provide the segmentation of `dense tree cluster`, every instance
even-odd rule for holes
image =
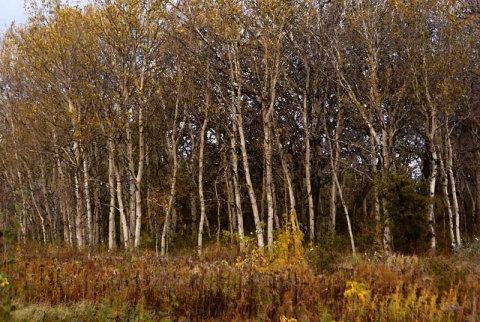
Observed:
[[[480,232],[480,8],[474,1],[432,0],[397,1],[349,0],[235,0],[231,1],[97,0],[83,7],[54,0],[31,4],[28,23],[12,27],[3,35],[0,50],[1,226],[16,231],[20,241],[62,242],[80,248],[101,244],[133,250],[142,245],[153,245],[163,254],[183,241],[197,246],[200,254],[204,238],[219,238],[224,230],[241,249],[246,239],[253,237],[259,247],[273,247],[276,232],[286,225],[299,227],[313,244],[328,233],[347,237],[350,246],[388,251],[418,252],[458,246]]]

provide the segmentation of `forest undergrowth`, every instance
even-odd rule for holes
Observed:
[[[454,254],[425,257],[399,255],[382,257],[377,254],[363,254],[353,257],[345,253],[328,253],[321,247],[305,247],[297,243],[294,235],[279,236],[276,247],[270,252],[260,251],[248,243],[244,252],[240,253],[227,244],[207,246],[201,259],[189,252],[173,254],[163,258],[147,250],[137,254],[77,251],[64,247],[29,245],[12,245],[2,255],[0,272],[0,320],[27,321],[290,321],[478,321],[480,317],[480,244],[473,244]]]

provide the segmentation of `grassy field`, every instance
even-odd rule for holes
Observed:
[[[212,246],[206,249],[203,259],[187,253],[172,255],[162,259],[147,251],[135,255],[120,253],[114,254],[97,251],[94,256],[60,247],[32,246],[12,246],[11,251],[3,253],[0,281],[0,320],[27,321],[307,321],[480,321],[480,245],[473,245],[453,255],[432,257],[400,256],[381,257],[374,254],[364,254],[354,257],[339,253],[326,255],[325,249],[294,247],[279,248],[267,256],[253,248],[240,255],[235,249],[224,245],[219,248]]]

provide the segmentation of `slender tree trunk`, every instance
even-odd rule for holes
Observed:
[[[343,120],[344,110],[341,105],[339,108],[338,114],[336,117],[335,126],[333,130],[333,136],[331,135],[331,131],[328,127],[327,121],[328,117],[325,110],[324,113],[325,113],[323,121],[324,130],[327,135],[328,145],[330,151],[329,155],[332,177],[331,185],[330,190],[330,222],[329,229],[331,234],[336,234],[336,225],[337,203],[337,191],[339,191],[335,178],[336,176],[338,179],[338,172],[339,168],[338,164],[340,156],[340,149],[339,142],[340,136],[343,131]]]
[[[141,238],[141,233],[142,211],[142,200],[140,187],[138,187],[135,191],[135,221],[134,242],[134,249],[137,250],[139,249]],[[136,184],[139,184],[138,180]]]
[[[247,188],[251,204],[254,220],[256,232],[255,233],[257,239],[257,243],[260,248],[264,248],[263,230],[260,219],[259,214],[256,196],[254,190],[250,172],[250,168],[248,158],[248,154],[246,148],[246,143],[243,126],[243,121],[241,116],[238,116],[238,128],[240,139],[240,145],[245,176]]]
[[[216,245],[217,251],[219,250],[220,246],[221,226],[221,203],[218,192],[218,186],[217,188],[218,182],[218,178],[217,178],[214,183],[215,199],[216,199],[217,207],[217,222],[216,241]]]
[[[392,236],[390,226],[390,216],[387,209],[385,207],[385,201],[382,197],[381,202],[383,223],[383,240],[384,250],[387,254],[391,254],[393,245]]]
[[[98,149],[98,145],[95,141],[94,146],[94,156],[95,164],[94,171],[93,175],[95,179],[93,183],[93,205],[94,209],[93,216],[94,216],[93,221],[93,235],[94,233],[93,244],[98,245],[100,241],[104,242],[104,236],[100,237],[100,214],[101,210],[100,191],[100,183],[98,179],[99,177],[98,169],[99,165],[98,161],[101,160]]]
[[[229,231],[231,236],[233,237],[233,233],[238,230],[237,229],[237,221],[235,209],[234,198],[233,185],[233,181],[231,178],[230,170],[227,165],[224,166],[226,167],[225,174],[225,188],[227,195],[227,209],[229,221]]]
[[[195,235],[197,233],[196,229],[197,231],[198,224],[197,219],[198,221],[197,204],[197,199],[196,201],[197,195],[193,190],[192,188],[192,192],[190,192],[190,211],[192,223],[193,226],[192,229]]]
[[[41,178],[42,182],[42,192],[43,202],[46,214],[49,227],[49,231],[50,239],[51,240],[57,239],[55,237],[56,226],[52,215],[50,204],[50,199],[48,191],[48,185],[45,170],[45,163],[42,161],[40,165]]]
[[[311,244],[315,243],[315,225],[314,204],[312,192],[311,175],[311,154],[310,137],[309,108],[308,92],[310,89],[310,64],[308,54],[304,58],[305,73],[306,71],[305,82],[305,86],[302,93],[302,123],[304,131],[304,135],[305,149],[304,153],[305,177],[305,184],[307,199],[309,238]],[[310,36],[307,41],[309,46],[311,45]]]
[[[342,189],[340,184],[336,173],[334,173],[333,176],[335,178],[333,178],[338,190],[340,200],[346,217],[348,230],[351,244],[352,252],[353,256],[355,256],[356,252],[354,238],[352,229],[351,224],[348,208],[344,199]]]
[[[432,255],[436,255],[437,245],[435,223],[435,204],[436,188],[438,173],[438,155],[435,141],[437,129],[437,110],[433,104],[429,89],[429,83],[428,74],[425,72],[423,76],[423,81],[425,89],[426,105],[424,108],[423,112],[425,116],[426,134],[427,144],[429,151],[430,164],[431,172],[429,178],[429,198],[428,213],[427,215],[431,237],[430,238],[430,251]],[[423,59],[424,68],[426,63],[425,55]]]
[[[58,187],[60,210],[62,220],[63,232],[63,240],[69,245],[73,244],[72,238],[73,239],[72,229],[70,219],[69,220],[71,211],[69,205],[67,194],[67,190],[65,186],[66,179],[61,165],[61,161],[58,155],[58,150],[56,154],[57,156],[57,168],[59,180]]]
[[[391,171],[392,162],[391,161],[391,154],[390,152],[393,145],[393,139],[389,130],[382,129],[382,168],[381,172],[382,180],[385,180],[389,171]],[[384,249],[388,255],[390,254],[393,246],[392,236],[390,226],[391,225],[390,216],[388,210],[385,206],[386,199],[381,198],[381,209],[383,221],[383,237]]]
[[[142,205],[141,190],[145,160],[145,149],[144,126],[144,115],[143,107],[139,107],[139,114],[138,118],[139,128],[139,134],[138,142],[139,147],[138,166],[136,175],[135,180],[136,191],[135,196],[136,204],[135,227],[135,239],[134,246],[137,251],[140,245],[141,234],[142,212]],[[143,88],[143,84],[141,87]]]
[[[278,210],[276,193],[276,189],[275,185],[273,185],[271,186],[273,202],[274,220],[275,226],[277,229],[281,229],[281,225],[280,220],[278,214]]]
[[[129,229],[123,201],[123,196],[122,177],[117,166],[114,161],[113,165],[116,181],[116,190],[120,219],[120,223],[122,231],[124,246],[125,250],[129,250],[130,246]],[[114,151],[113,146],[111,151]]]
[[[30,169],[26,163],[23,163],[27,174],[28,182],[30,193],[30,197],[32,201],[34,207],[41,224],[42,238],[43,243],[46,244],[47,242],[47,234],[45,225],[45,221],[42,215],[42,211],[39,206],[39,203],[37,202],[37,198],[35,195],[35,191],[34,187],[32,174]]]
[[[47,242],[47,236],[45,224],[45,221],[42,215],[41,210],[39,206],[36,198],[32,189],[34,187],[31,187],[30,190],[30,196],[33,204],[36,211],[41,224],[42,238],[43,243],[46,244]]]
[[[206,130],[208,122],[208,116],[205,112],[205,118],[202,125],[200,137],[198,173],[198,187],[199,191],[200,211],[200,219],[198,233],[198,256],[202,256],[203,236],[204,223],[206,217],[205,202],[203,186],[203,181],[204,159],[204,151]],[[208,109],[209,102],[208,101],[208,94],[207,97],[207,104],[206,108]]]
[[[81,249],[84,245],[84,233],[85,229],[84,224],[84,202],[82,197],[80,185],[81,179],[81,166],[82,162],[81,149],[77,138],[80,134],[78,128],[77,120],[78,116],[78,111],[75,107],[72,100],[68,98],[68,111],[72,117],[73,137],[73,144],[72,148],[74,156],[75,167],[74,180],[74,186],[76,206],[75,228],[76,236],[77,247]]]
[[[128,205],[129,205],[128,209],[127,216],[129,231],[129,235],[128,239],[132,242],[134,241],[135,227],[136,202],[136,200],[135,193],[136,195],[135,180],[133,174],[129,171],[128,175],[129,179],[128,194]]]
[[[27,224],[26,217],[27,219],[25,199],[23,185],[22,175],[20,171],[20,159],[18,153],[19,152],[16,131],[16,127],[14,122],[12,118],[7,117],[10,122],[11,129],[13,138],[14,148],[14,155],[16,167],[16,175],[20,189],[20,193],[21,203],[20,209],[17,209],[19,204],[15,203],[15,213],[19,218],[18,222],[20,227],[20,239],[23,244],[26,244],[27,238]],[[12,174],[12,191],[18,190],[13,184],[13,172]]]
[[[287,164],[287,161],[284,161],[284,166],[283,166],[287,183],[288,192],[289,196],[289,201],[290,205],[289,210],[291,216],[293,217],[292,220],[294,220],[297,227],[299,227],[298,218],[296,212],[296,201],[293,183],[292,176]]]
[[[428,180],[429,190],[429,201],[427,217],[431,236],[430,237],[430,251],[432,255],[435,255],[437,247],[436,237],[435,222],[435,200],[434,202],[437,177],[437,154],[432,141],[431,150],[430,156],[431,155],[430,161],[431,173]]]
[[[356,86],[351,84],[346,78],[341,62],[343,53],[336,47],[334,47],[334,64],[340,85],[342,86],[350,100],[355,106],[369,131],[371,164],[374,181],[385,179],[385,175],[389,170],[389,163],[390,153],[393,143],[393,138],[388,135],[394,131],[389,129],[394,124],[391,112],[385,111],[383,101],[383,93],[379,85],[379,46],[375,31],[376,18],[377,12],[367,12],[367,14],[362,22],[359,33],[366,46],[366,58],[365,62],[368,67],[369,71],[366,76],[365,80],[368,85],[367,103],[356,94]],[[374,182],[374,206],[376,222],[376,242],[383,244],[383,251],[390,254],[391,248],[391,237],[388,212],[378,190],[378,182]],[[381,170],[377,171],[377,151],[380,151],[382,157]],[[382,136],[378,135],[381,128]],[[360,6],[359,10],[364,10]],[[387,119],[391,122],[387,124]]]
[[[56,160],[54,158],[52,168],[52,182],[50,187],[50,200],[52,208],[52,214],[54,223],[54,227],[53,231],[54,235],[54,240],[58,240],[67,243],[62,237],[61,228],[61,224],[63,212],[62,204],[59,199],[59,191],[58,187],[60,186],[59,181],[59,175],[57,172],[56,164]]]
[[[264,51],[263,61],[264,67],[264,73],[263,78],[264,87],[262,91],[262,118],[264,134],[264,153],[266,172],[266,187],[267,209],[267,239],[268,249],[271,250],[273,245],[273,229],[274,215],[273,188],[274,184],[273,177],[273,166],[272,162],[273,152],[273,147],[275,140],[275,134],[272,129],[275,123],[275,111],[276,91],[277,81],[279,76],[280,66],[280,57],[281,35],[275,39],[276,43],[271,43],[268,39],[263,43]],[[284,170],[287,180],[287,185],[290,185],[289,178],[289,171],[284,166]],[[291,208],[290,215],[296,217],[294,205],[290,204]],[[272,57],[273,59],[273,66],[270,65]],[[283,163],[287,161],[282,159]],[[275,47],[270,48],[271,45]],[[268,101],[268,107],[266,103]]]
[[[16,212],[19,218],[20,225],[21,237],[20,238],[23,244],[25,245],[27,241],[28,227],[26,199],[24,195],[23,196],[24,192],[22,190],[21,195],[21,202],[20,211]]]
[[[449,233],[451,241],[451,244],[454,249],[458,246],[456,242],[455,233],[455,228],[453,215],[452,208],[449,196],[448,189],[448,177],[445,168],[443,157],[439,157],[439,166],[442,182],[441,180],[442,194],[444,203],[444,207],[447,214],[449,225]]]
[[[240,110],[237,115],[237,122],[240,139],[240,145],[245,176],[249,196],[252,208],[255,226],[255,233],[257,240],[257,244],[259,248],[263,248],[264,246],[263,230],[259,215],[257,201],[251,177],[247,151],[246,148],[246,143],[244,131],[243,126],[243,121]]]
[[[110,198],[109,211],[108,234],[108,247],[109,251],[113,251],[115,247],[115,241],[116,237],[115,234],[116,230],[115,221],[115,197],[116,199],[115,192],[115,179],[113,153],[109,147],[108,152],[108,161],[109,165],[108,170],[109,194]],[[114,144],[111,142],[108,145],[110,146]]]
[[[459,206],[458,202],[457,193],[456,182],[453,170],[453,154],[451,141],[450,136],[448,129],[447,128],[446,139],[446,152],[447,156],[446,161],[446,169],[451,189],[452,199],[452,207],[453,215],[455,219],[455,231],[456,243],[457,247],[461,247],[462,244],[460,230],[460,219]]]
[[[327,133],[327,139],[330,152],[329,156],[332,173],[331,206],[332,219],[335,219],[336,215],[336,193],[338,190],[338,195],[344,211],[346,218],[353,256],[355,256],[356,251],[349,213],[343,194],[343,190],[338,179],[338,172],[339,168],[338,164],[340,156],[340,143],[339,145],[340,136],[343,131],[343,109],[341,109],[337,116],[335,127],[335,135],[333,139],[330,137],[327,125],[327,119],[325,116],[324,123],[325,133]],[[332,232],[335,232],[335,221],[332,220],[331,225],[332,223],[333,228]]]
[[[373,186],[374,202],[374,211],[377,228],[376,226],[377,241],[383,246],[383,251],[387,254],[391,253],[392,244],[388,213],[385,207],[384,201],[381,197],[378,185],[378,180],[384,180],[386,176],[386,172],[388,171],[388,163],[384,162],[388,155],[384,152],[386,151],[382,146],[382,157],[385,159],[381,163],[381,170],[377,171],[377,158],[376,147],[381,146],[378,136],[372,126],[370,126],[370,150],[371,164],[373,177],[375,181]]]
[[[260,219],[257,201],[251,177],[247,150],[246,147],[246,141],[244,132],[242,110],[241,103],[242,105],[242,71],[240,62],[236,56],[237,47],[232,49],[234,50],[229,51],[231,64],[230,73],[230,77],[233,83],[237,83],[236,96],[232,97],[232,112],[237,128],[240,140],[240,146],[247,189],[251,204],[255,226],[255,232],[258,247],[262,249],[264,248],[264,241],[262,224]]]
[[[126,153],[128,166],[128,178],[129,182],[128,189],[128,200],[129,204],[128,211],[128,220],[129,234],[128,239],[132,242],[135,237],[135,230],[136,200],[136,191],[137,186],[135,180],[134,158],[133,151],[133,142],[131,126],[130,125],[131,121],[130,119],[134,117],[130,115],[126,121],[126,129],[125,127],[126,135],[126,141],[127,149]]]
[[[177,162],[176,151],[175,153],[173,163],[173,172],[171,180],[170,193],[167,207],[166,212],[161,238],[161,250],[160,252],[161,256],[166,256],[168,249],[167,240],[169,232],[170,226],[170,219],[175,199],[175,194],[177,175]]]
[[[474,235],[475,235],[476,229],[476,206],[477,208],[475,197],[468,181],[467,182],[465,177],[464,180],[464,185],[468,195],[470,202],[471,207],[470,210],[470,221],[471,219],[470,223],[467,217],[465,219],[466,231],[468,226],[469,232]]]
[[[87,229],[88,245],[89,247],[93,247],[93,220],[91,202],[90,194],[89,173],[88,163],[86,157],[84,157],[83,161],[84,183],[84,193],[86,205],[87,219]]]
[[[330,220],[329,229],[330,233],[335,234],[336,228],[336,214],[337,208],[336,210],[337,198],[337,189],[336,185],[335,180],[332,180],[331,186],[330,189],[331,193],[330,194]],[[332,174],[336,172],[338,170],[336,169],[332,169]]]
[[[101,220],[100,215],[101,211],[100,190],[100,186],[99,182],[95,181],[93,189],[94,189],[93,194],[94,209],[93,216],[94,214],[93,223],[94,227],[93,232],[94,236],[93,241],[94,245],[97,245],[104,241],[104,236],[100,236],[101,232],[101,226],[100,228]]]
[[[269,250],[272,251],[273,241],[273,226],[274,220],[273,197],[272,191],[273,181],[272,158],[272,144],[273,136],[271,127],[271,123],[267,118],[269,113],[265,112],[265,108],[264,110],[263,122],[265,139],[263,144],[264,146],[265,170],[266,170],[265,186],[265,190],[267,202],[267,245]]]
[[[315,225],[314,208],[312,191],[311,180],[311,161],[310,134],[308,120],[308,107],[307,94],[306,89],[303,93],[303,124],[304,130],[305,152],[305,181],[307,197],[308,205],[309,235],[309,239],[312,244],[315,242]],[[309,88],[309,76],[310,78],[309,68],[307,68],[307,75],[306,88]]]
[[[241,199],[241,195],[239,179],[238,170],[238,158],[236,150],[236,143],[235,136],[237,132],[236,122],[233,122],[233,131],[232,135],[230,139],[231,164],[233,175],[233,186],[235,205],[235,213],[237,217],[238,235],[240,251],[243,252],[244,248],[244,233],[243,216]]]
[[[175,109],[174,116],[172,124],[172,132],[170,136],[167,134],[166,142],[169,142],[170,148],[170,156],[172,159],[172,174],[170,188],[170,193],[167,206],[164,224],[163,226],[161,238],[161,250],[160,252],[161,256],[165,256],[167,254],[168,248],[167,240],[168,238],[170,226],[170,218],[174,207],[176,187],[178,165],[177,148],[177,134],[181,134],[185,121],[180,122],[180,128],[177,133],[177,127],[179,115],[180,105],[180,95],[178,95],[175,104]],[[178,69],[178,74],[177,93],[180,93],[180,89],[182,76],[181,73],[181,69]]]
[[[124,250],[131,250],[130,243],[131,243],[127,218],[124,205],[123,198],[124,193],[123,192],[123,188],[121,178],[118,169],[115,170],[116,178],[116,189],[118,208],[120,220],[121,232],[120,238],[124,245]]]
[[[376,237],[375,240],[379,247],[385,249],[385,245],[383,244],[381,231],[382,226],[380,206],[380,201],[378,187],[378,183],[374,181],[373,186],[373,203],[374,203],[373,207],[375,222],[375,233]],[[375,145],[374,138],[370,134],[370,154],[372,173],[374,180],[376,180],[378,174],[377,167],[377,157],[375,149]]]
[[[77,168],[74,175],[74,184],[75,194],[76,208],[75,227],[77,247],[80,249],[84,247],[84,226],[83,228],[84,223],[83,216],[84,216],[83,207],[84,207],[83,200],[80,189],[80,171],[79,167],[80,165],[80,161],[79,152],[75,152],[76,156]],[[74,151],[78,151],[78,143],[74,141]]]
[[[294,191],[293,182],[286,154],[279,140],[277,135],[277,143],[280,154],[282,169],[284,173],[285,183],[287,188],[288,194],[289,205],[288,209],[289,215],[294,220],[297,227],[298,227],[298,222],[296,212],[296,201]]]

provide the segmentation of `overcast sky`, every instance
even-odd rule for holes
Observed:
[[[27,17],[24,8],[24,0],[0,0],[0,33],[6,30],[8,26],[10,26],[11,22],[15,20],[17,24],[18,23],[22,23],[26,21]],[[76,3],[85,4],[89,2],[88,0],[73,0],[69,3]]]
[[[0,30],[5,30],[10,24],[14,19],[17,23],[21,23],[26,21],[26,15],[23,7],[24,3],[24,0],[0,0]]]

